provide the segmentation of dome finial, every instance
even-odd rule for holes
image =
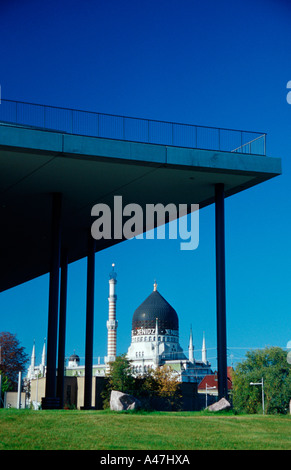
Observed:
[[[157,291],[157,283],[155,279],[154,284],[154,291]]]

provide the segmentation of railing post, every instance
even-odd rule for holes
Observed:
[[[172,145],[174,145],[174,123],[172,123]]]
[[[148,143],[150,143],[150,122],[151,121],[147,120],[148,124]]]

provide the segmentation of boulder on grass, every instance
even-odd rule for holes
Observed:
[[[207,408],[210,411],[218,411],[227,410],[231,408],[231,405],[224,397],[217,402],[211,405]]]
[[[121,392],[112,390],[111,392],[110,399],[110,409],[114,411],[118,411],[131,410],[137,409],[141,407],[141,402],[136,398],[128,394]]]

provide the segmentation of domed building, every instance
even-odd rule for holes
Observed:
[[[149,370],[164,364],[168,365],[179,374],[180,381],[193,382],[198,382],[207,374],[211,374],[210,364],[206,359],[205,339],[203,339],[202,360],[198,361],[194,360],[194,350],[193,346],[192,329],[190,332],[189,349],[188,347],[189,358],[186,357],[182,348],[179,343],[179,319],[176,311],[164,298],[157,290],[157,285],[155,282],[153,291],[135,311],[132,319],[131,342],[127,354],[127,358],[132,362],[133,372],[136,374],[144,374]]]
[[[134,375],[139,375],[164,364],[169,365],[178,375],[179,382],[189,382],[200,383],[205,376],[213,374],[211,366],[206,357],[205,339],[203,336],[201,360],[194,358],[192,327],[190,331],[187,357],[179,341],[179,319],[176,311],[160,293],[155,282],[153,291],[148,296],[133,313],[131,329],[131,343],[128,349],[127,357],[131,362]],[[107,331],[107,353],[104,359],[99,356],[97,362],[92,367],[92,374],[96,377],[105,377],[109,369],[110,363],[115,361],[117,353],[117,332],[118,322],[116,316],[117,295],[116,294],[117,276],[112,263],[112,269],[109,275],[108,319],[106,323]],[[46,352],[44,344],[40,366],[36,366],[35,344],[32,351],[31,360],[26,379],[31,381],[46,376]],[[65,376],[80,379],[84,376],[85,366],[81,364],[81,358],[74,352],[68,359],[65,369]],[[40,404],[38,398],[34,403],[37,408]]]
[[[69,357],[68,364],[68,368],[74,368],[79,367],[80,363],[80,358],[75,352]]]

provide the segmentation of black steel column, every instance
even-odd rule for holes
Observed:
[[[60,302],[59,331],[58,363],[57,388],[57,396],[60,400],[60,408],[63,408],[64,404],[64,386],[65,354],[66,325],[67,294],[67,283],[68,259],[66,251],[62,257],[61,264],[61,279]]]
[[[85,356],[85,371],[84,394],[84,409],[90,409],[92,405],[92,377],[93,355],[93,338],[94,316],[94,292],[95,270],[95,241],[90,233],[88,244],[87,269],[87,295],[86,318],[86,333]]]
[[[218,371],[218,393],[219,399],[228,397],[227,376],[227,357],[226,334],[226,298],[225,275],[225,226],[224,203],[224,184],[216,184],[215,189],[215,217],[216,239],[216,288],[217,310],[217,349]]]
[[[60,252],[61,240],[61,212],[62,198],[61,194],[56,193],[52,195],[52,216],[51,249],[51,264],[50,271],[49,294],[48,328],[47,339],[47,360],[45,397],[42,402],[42,408],[57,408],[59,405],[56,395],[56,364],[57,344],[58,322],[59,285]]]

